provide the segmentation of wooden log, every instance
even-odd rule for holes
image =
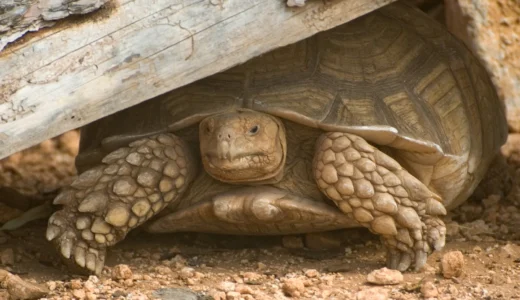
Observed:
[[[126,0],[119,3],[109,17],[99,18],[94,21],[50,28],[42,35],[6,49],[0,56],[0,159],[44,140],[197,80],[226,69],[273,49],[290,44],[353,19],[394,1],[390,0],[359,0],[309,1],[304,7],[288,8],[284,0],[153,0]]]

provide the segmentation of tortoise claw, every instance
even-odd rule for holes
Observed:
[[[412,262],[412,257],[410,253],[402,253],[401,256],[400,261],[398,265],[397,270],[401,271],[402,272],[408,270]]]
[[[400,257],[400,252],[395,249],[388,249],[387,254],[387,267],[394,270],[398,268]]]
[[[420,270],[425,266],[427,259],[427,254],[425,251],[421,250],[417,250],[415,253],[415,271],[419,271]]]

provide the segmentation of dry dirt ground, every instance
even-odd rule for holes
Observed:
[[[445,249],[430,256],[427,267],[419,272],[405,272],[403,281],[390,285],[375,285],[367,282],[367,276],[371,271],[384,267],[384,251],[375,237],[363,229],[340,231],[317,235],[276,237],[240,237],[199,234],[152,235],[141,232],[132,232],[125,241],[110,250],[102,276],[79,276],[67,271],[56,252],[44,238],[46,224],[45,220],[31,222],[23,228],[13,231],[0,232],[0,299],[27,297],[50,299],[285,299],[289,297],[300,299],[479,299],[520,299],[520,204],[520,190],[516,182],[517,161],[520,161],[520,137],[512,134],[503,151],[509,160],[508,167],[489,172],[494,183],[486,189],[480,189],[473,199],[447,217],[449,240]],[[49,199],[49,193],[71,182],[75,175],[73,160],[77,151],[78,133],[73,131],[0,161],[0,186],[14,188],[30,198],[32,205]],[[443,255],[459,250],[463,256],[464,266],[458,266],[456,261],[441,269]],[[0,207],[0,223],[20,215],[21,211],[4,206]],[[501,185],[502,179],[510,172],[512,183],[511,192],[505,195],[507,185]],[[399,281],[399,273],[389,280]],[[14,195],[7,202],[21,197]],[[16,206],[24,201],[16,200]]]

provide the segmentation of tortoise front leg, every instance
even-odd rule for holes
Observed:
[[[107,155],[102,161],[102,165],[84,172],[64,191],[54,200],[54,204],[64,205],[63,209],[50,216],[46,237],[58,248],[64,258],[83,269],[99,274],[103,267],[107,247],[115,244],[123,239],[129,231],[145,222],[168,205],[178,200],[194,177],[195,167],[188,148],[184,142],[173,134],[161,134],[133,142],[127,147],[121,148]]]
[[[409,268],[414,260],[416,270],[422,268],[431,249],[440,250],[445,244],[445,225],[437,216],[447,214],[439,196],[433,193],[421,182],[410,174],[393,159],[369,144],[362,137],[345,133],[325,133],[319,139],[313,165],[315,178],[319,187],[342,211],[373,232],[380,235],[383,243],[388,251],[387,261],[388,267],[403,271]]]

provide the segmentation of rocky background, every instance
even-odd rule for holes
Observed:
[[[420,272],[400,272],[383,269],[385,253],[378,240],[364,229],[279,237],[238,237],[201,234],[149,235],[135,231],[127,239],[110,251],[102,276],[77,276],[69,273],[57,254],[44,239],[46,220],[34,221],[15,231],[0,231],[0,299],[312,299],[520,299],[520,45],[518,41],[520,28],[520,2],[513,0],[478,1],[474,0],[406,0],[418,6],[447,27],[478,55],[492,76],[498,92],[507,109],[510,134],[508,142],[502,149],[503,157],[488,174],[491,184],[479,188],[468,202],[447,216],[448,243],[445,249],[431,256],[425,269]],[[73,162],[78,150],[78,131],[72,131],[0,161],[0,225],[12,220],[29,209],[52,199],[57,190],[71,182],[76,174]]]
[[[500,96],[507,109],[507,117],[511,132],[520,133],[520,2],[513,0],[495,0],[491,1],[473,0],[410,0],[445,25],[450,31],[464,42],[481,60],[489,72]]]

